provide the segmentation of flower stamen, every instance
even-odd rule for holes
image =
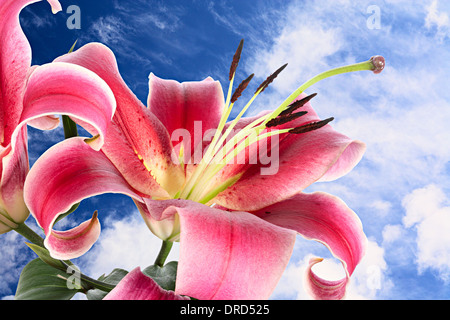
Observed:
[[[243,49],[244,39],[241,39],[241,40],[237,49],[233,57],[232,63],[230,67],[229,76],[229,80],[231,81],[235,74],[241,55]]]
[[[242,81],[232,95],[233,83],[243,48],[243,40],[241,40],[231,63],[229,75],[230,83],[223,113],[214,136],[203,157],[183,189],[179,193],[180,198],[206,203],[211,200],[218,194],[240,179],[242,172],[216,185],[214,178],[225,166],[238,157],[239,154],[251,145],[270,137],[283,134],[302,134],[322,128],[334,119],[333,117],[323,120],[310,122],[294,128],[279,129],[273,128],[293,121],[305,115],[307,111],[294,112],[302,107],[318,94],[311,94],[297,101],[293,102],[298,96],[315,83],[332,76],[355,71],[370,70],[376,73],[380,73],[385,65],[384,57],[376,56],[365,62],[337,68],[321,73],[302,84],[275,110],[258,118],[236,132],[229,138],[234,128],[259,94],[265,90],[285,68],[287,64],[283,65],[263,81],[252,97],[228,126],[224,133],[225,125],[235,103],[248,86],[255,74],[252,74]]]
[[[294,102],[290,105],[285,110],[281,112],[279,116],[283,116],[289,114],[302,107],[307,103],[318,94],[316,93],[312,93],[314,94],[309,95],[304,98],[301,99]]]
[[[279,117],[271,119],[266,125],[267,128],[278,126],[292,121],[302,116],[307,114],[307,111],[302,111],[295,113],[291,114],[281,115]]]
[[[247,87],[251,80],[254,76],[254,74],[251,74],[250,76],[241,82],[235,91],[232,96],[231,101],[232,104],[236,102],[239,97],[241,96],[243,92]]]
[[[269,84],[273,82],[276,77],[286,68],[288,64],[286,63],[269,76],[266,80],[261,83],[261,84],[255,92],[255,94],[263,92],[269,85]]]
[[[332,118],[331,116],[330,118],[323,120],[306,124],[299,127],[295,128],[289,130],[289,133],[296,134],[300,134],[316,130],[321,128],[330,122],[334,120],[333,116]]]
[[[316,83],[327,78],[337,75],[347,73],[366,70],[368,71],[372,71],[377,74],[381,72],[385,65],[384,58],[380,56],[373,56],[370,60],[363,62],[341,67],[336,68],[320,73],[304,83],[299,87],[276,109],[272,112],[271,117],[260,125],[264,127],[269,120],[278,116],[282,112],[302,93],[307,89]]]

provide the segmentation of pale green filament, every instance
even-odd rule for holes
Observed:
[[[217,158],[210,163],[203,175],[202,183],[196,184],[188,199],[189,199],[203,203],[209,201],[212,195],[216,195],[238,180],[230,179],[210,192],[205,196],[202,195],[208,191],[208,187],[214,182],[213,177],[228,164],[229,164],[244,150],[251,145],[259,141],[275,135],[286,133],[292,129],[284,129],[282,130],[276,130],[259,134],[255,130],[229,152],[225,154],[228,149],[224,148],[221,149],[222,152],[216,154]],[[233,145],[236,140],[233,140]],[[208,200],[205,202],[204,198]]]
[[[359,71],[370,70],[374,70],[374,65],[371,59],[367,61],[363,62],[341,67],[335,68],[324,72],[319,74],[307,81],[299,87],[276,109],[272,112],[270,118],[266,119],[259,127],[265,127],[266,123],[271,119],[275,118],[290,104],[302,93],[308,88],[320,81],[335,75],[353,72]]]
[[[178,194],[180,198],[189,199],[203,203],[206,203],[211,200],[219,193],[235,183],[240,177],[240,175],[231,178],[224,182],[219,186],[211,186],[214,182],[214,176],[228,164],[236,158],[244,149],[257,142],[268,137],[289,132],[292,128],[280,130],[274,130],[260,134],[260,132],[266,128],[266,124],[272,119],[277,117],[302,93],[317,82],[332,76],[345,73],[367,70],[376,70],[372,59],[365,62],[350,65],[329,70],[319,74],[304,83],[299,87],[277,108],[273,112],[260,117],[237,132],[235,136],[224,144],[225,141],[244,114],[249,108],[253,102],[263,89],[259,89],[245,106],[223,134],[221,134],[225,126],[234,104],[230,102],[233,83],[235,74],[232,76],[223,113],[216,132],[204,156],[182,191]]]
[[[230,103],[233,86],[234,79],[236,74],[233,74],[232,78],[231,78],[227,96],[226,102],[224,106],[224,111],[220,120],[218,128],[204,156],[193,174],[190,178],[182,191],[178,195],[180,198],[187,199],[196,181],[200,175],[203,171],[204,167],[206,167],[209,162],[204,160],[210,158],[213,150],[212,150],[217,141],[219,134],[225,125],[234,104],[229,105]]]

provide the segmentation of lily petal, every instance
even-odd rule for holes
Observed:
[[[0,170],[1,174],[0,187],[0,208],[5,210],[4,214],[7,214],[11,219],[17,223],[22,223],[27,219],[29,212],[23,200],[23,187],[29,169],[29,165],[27,149],[27,128],[25,127],[18,131],[16,141],[16,146],[13,150],[10,144],[0,155],[1,161],[1,166]]]
[[[199,299],[267,299],[270,295],[278,282],[291,256],[296,236],[295,232],[266,222],[252,214],[244,212],[229,212],[213,208],[188,200],[170,200],[159,202],[153,209],[157,208],[155,216],[167,217],[171,214],[178,214],[180,221],[180,255],[177,272],[176,293]]]
[[[153,234],[165,241],[175,241],[179,240],[180,228],[179,217],[176,213],[175,209],[171,210],[167,210],[167,208],[172,202],[175,207],[183,203],[178,200],[167,200],[163,201],[144,198],[144,202],[134,201],[146,224]]]
[[[133,187],[148,194],[153,190],[149,190],[148,185],[156,185],[154,180],[172,196],[184,185],[184,169],[172,161],[172,146],[168,132],[164,126],[153,113],[142,104],[124,82],[119,73],[116,60],[112,51],[104,45],[97,43],[90,43],[72,53],[59,57],[54,61],[68,62],[82,66],[94,72],[104,80],[112,90],[117,102],[117,108],[111,126],[115,127],[109,132],[107,140],[102,150],[113,162]],[[128,155],[127,158],[134,154],[135,161],[131,166],[138,165],[137,169],[130,174],[130,163],[122,161],[125,151]]]
[[[47,240],[52,234],[53,225],[57,217],[68,210],[75,204],[86,198],[105,193],[121,193],[140,200],[140,196],[131,188],[115,167],[103,153],[95,151],[80,137],[75,137],[59,143],[49,149],[38,159],[29,172],[24,188],[24,199],[30,211],[44,231],[51,255],[57,257],[63,257],[67,259],[78,257],[80,253],[80,247],[86,248],[90,246],[96,238],[92,236],[78,239],[83,242],[78,247],[73,244],[63,245],[62,243],[68,237],[60,237],[57,245],[52,246],[54,240]],[[56,251],[58,248],[75,249],[62,252]],[[77,233],[78,229],[72,232]]]
[[[97,213],[94,213],[94,216],[89,220],[70,230],[64,231],[52,231],[44,241],[44,245],[49,249],[53,258],[63,260],[70,259],[74,256],[80,256],[87,252],[97,240],[100,234],[100,223],[97,217]]]
[[[19,13],[25,6],[36,1],[16,0],[6,0],[1,2],[0,7],[0,15],[2,18],[2,22],[0,26],[0,41],[2,45],[0,52],[0,63],[1,67],[0,82],[0,142],[5,146],[9,144],[11,135],[19,121],[22,110],[22,100],[25,87],[28,70],[31,64],[31,48],[19,24]]]
[[[1,197],[3,201],[2,206],[10,216],[14,216],[13,220],[19,223],[24,221],[29,215],[23,200],[23,190],[26,175],[29,169],[27,151],[26,124],[30,121],[38,122],[40,126],[49,124],[49,117],[56,113],[65,114],[81,119],[92,126],[100,134],[97,139],[93,139],[90,145],[98,151],[101,147],[108,127],[115,109],[116,103],[112,92],[103,80],[94,73],[82,67],[66,63],[52,63],[34,68],[29,78],[23,100],[23,107],[20,120],[12,134],[10,143],[3,154],[2,161],[2,179],[0,185]]]
[[[73,64],[57,62],[53,62],[36,68],[29,78],[24,98],[24,108],[21,117],[21,122],[18,127],[34,119],[51,116],[55,114],[65,114],[79,119],[91,125],[100,136],[93,145],[95,150],[99,150],[103,144],[106,132],[116,108],[116,102],[113,93],[106,83],[94,73],[87,69]]]
[[[52,13],[55,14],[58,12],[62,11],[62,7],[58,0],[47,0],[49,4],[50,4],[52,9]]]
[[[103,300],[191,300],[187,297],[184,297],[176,294],[172,291],[168,291],[163,289],[151,278],[142,273],[141,268],[135,268],[122,279],[115,288],[106,295]]]
[[[202,81],[185,82],[181,83],[174,80],[167,80],[156,77],[152,72],[149,77],[149,92],[147,105],[151,112],[157,116],[167,129],[174,142],[178,141],[177,130],[186,130],[189,138],[187,141],[183,141],[184,155],[186,156],[185,163],[192,161],[197,163],[201,160],[203,152],[203,139],[208,137],[205,133],[209,130],[217,128],[224,108],[224,97],[222,88],[219,82],[209,77]]]
[[[54,129],[58,127],[60,123],[59,117],[50,115],[48,116],[44,116],[34,119],[28,121],[27,123],[28,125],[37,129],[44,130],[50,130]]]
[[[19,12],[26,6],[39,0],[2,0],[0,6],[0,15],[2,18],[2,22],[0,26],[0,44],[1,42],[0,59],[1,70],[0,79],[0,142],[5,146],[9,144],[12,133],[19,121],[22,110],[22,100],[28,72],[31,65],[31,48],[23,32],[19,22]],[[61,8],[58,0],[49,0],[54,12]]]
[[[230,165],[221,174],[221,179],[226,180],[230,175],[234,175],[245,170],[242,176],[235,184],[219,194],[214,200],[215,203],[234,210],[255,211],[288,198],[303,190],[316,181],[336,179],[344,175],[353,169],[361,159],[365,150],[364,143],[349,138],[333,129],[329,124],[317,130],[301,134],[285,134],[279,138],[279,144],[273,144],[277,147],[273,150],[270,158],[273,162],[265,165],[260,163],[253,165]],[[302,107],[302,111],[308,111],[306,115],[292,122],[275,128],[285,128],[296,127],[320,120],[309,102]],[[273,165],[279,165],[275,173],[268,175],[261,174],[261,169]],[[305,94],[301,94],[296,100],[303,98]]]
[[[273,224],[296,231],[308,239],[317,241],[327,246],[335,257],[341,261],[346,272],[347,277],[337,282],[324,280],[315,275],[310,268],[322,259],[315,259],[310,265],[307,285],[315,298],[321,299],[342,297],[349,278],[364,255],[367,240],[363,230],[361,222],[357,215],[339,198],[322,192],[317,193],[307,194],[300,193],[289,199],[265,208],[255,212],[256,215]]]
[[[28,125],[41,130],[51,130],[59,126],[60,121],[58,116],[50,115],[48,116],[44,116],[34,119],[29,120],[27,123]],[[39,67],[38,65],[35,65],[30,67],[29,69],[27,78],[33,73],[35,69]]]
[[[316,299],[321,300],[340,300],[344,298],[346,291],[346,287],[349,281],[349,278],[344,278],[340,280],[332,281],[327,280],[319,277],[312,271],[312,267],[319,262],[323,261],[323,259],[315,257],[317,258],[311,258],[305,276],[305,284],[306,288],[310,295]]]

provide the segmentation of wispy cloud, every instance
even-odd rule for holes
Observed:
[[[405,228],[414,228],[417,233],[416,243],[417,247],[417,252],[416,261],[418,266],[419,274],[428,269],[437,271],[441,279],[447,284],[450,282],[450,233],[447,231],[450,230],[450,200],[442,189],[433,184],[422,188],[414,190],[403,199],[403,205],[406,211],[403,221]]]
[[[440,4],[438,0],[434,0],[427,8],[427,13],[425,21],[425,26],[429,29],[435,28],[438,39],[442,41],[450,36],[450,21],[448,13],[440,10]]]
[[[22,10],[20,17],[20,24],[25,28],[31,28],[29,27],[37,28],[41,28],[48,27],[56,25],[57,20],[55,16],[52,17],[50,10],[46,15],[41,15],[36,12],[35,8],[31,7],[27,7]]]

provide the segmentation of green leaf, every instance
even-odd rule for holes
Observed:
[[[175,291],[175,287],[178,261],[173,261],[168,263],[162,267],[156,265],[152,265],[144,269],[142,272],[153,279],[159,286],[166,290]]]
[[[97,280],[116,286],[128,273],[128,271],[122,269],[116,268],[107,276],[103,275]],[[99,289],[93,289],[88,291],[86,295],[89,300],[100,300],[104,298],[107,294],[107,293],[109,293]]]
[[[54,268],[43,262],[40,258],[36,258],[27,264],[22,271],[19,280],[15,297],[16,300],[69,300],[80,290],[74,289],[69,289],[67,280],[73,275]]]
[[[51,257],[49,252],[47,249],[37,245],[36,244],[26,243],[26,245],[36,253],[42,261],[51,266],[58,269],[62,270],[66,269],[63,263],[59,260],[57,260]]]

